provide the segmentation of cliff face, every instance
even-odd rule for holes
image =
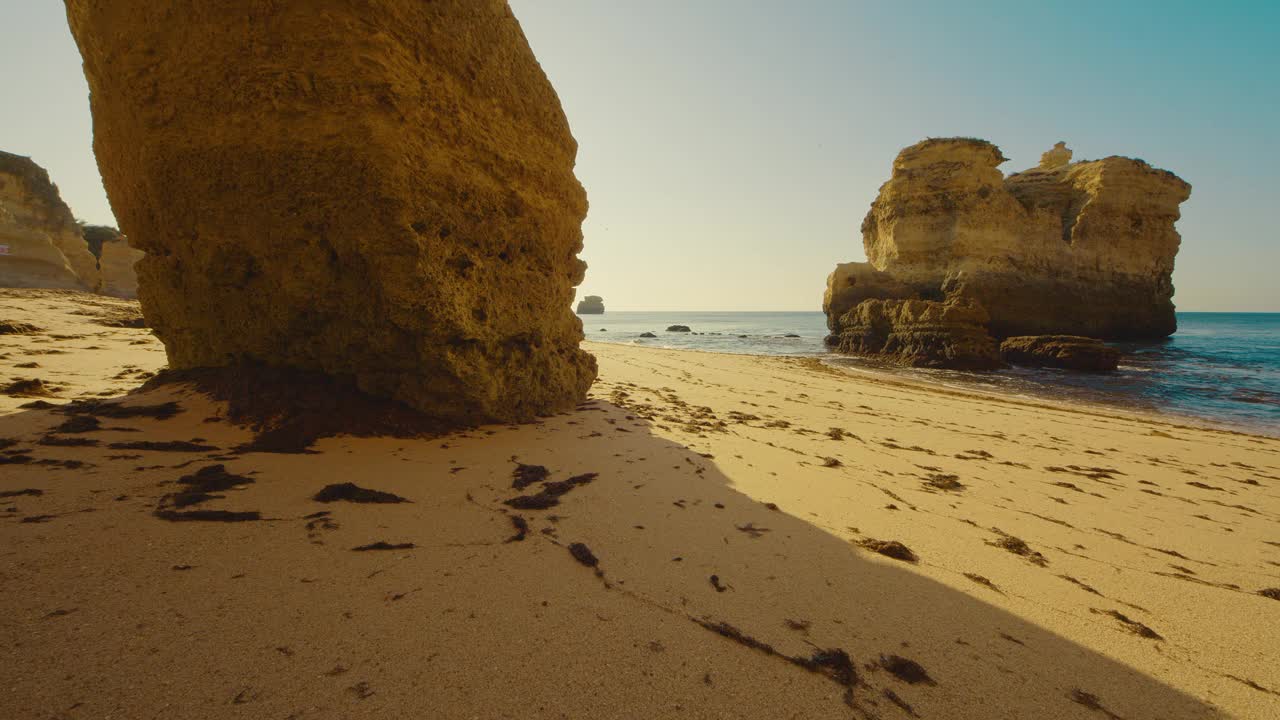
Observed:
[[[910,286],[918,296],[926,299],[967,298],[980,302],[991,315],[990,328],[994,335],[1074,334],[1107,339],[1161,338],[1175,331],[1171,276],[1180,238],[1173,226],[1191,187],[1171,173],[1153,168],[1142,161],[1117,156],[1089,162],[1067,163],[1071,152],[1064,147],[1047,152],[1040,167],[1005,178],[996,167],[1005,160],[997,147],[979,139],[928,140],[903,150],[895,162],[891,179],[882,188],[863,224],[864,248],[872,267]]]
[[[101,283],[100,290],[102,294],[131,299],[137,298],[137,278],[134,266],[144,256],[143,252],[129,246],[127,238],[113,227],[88,225],[82,229],[91,252],[97,257]]]
[[[576,310],[577,314],[603,314],[605,310],[602,297],[591,295],[583,298],[578,304]]]
[[[583,278],[581,223],[586,213],[586,195],[572,173],[577,148],[558,100],[504,0],[342,0],[325,3],[321,13],[307,0],[200,2],[193,0],[67,0],[67,12],[90,85],[97,161],[122,230],[145,255],[137,264],[139,298],[175,369],[256,362],[350,377],[366,392],[391,397],[452,423],[517,420],[574,406],[595,378],[595,359],[578,348],[582,325],[570,310],[574,288]]]
[[[97,290],[99,285],[97,261],[90,252],[77,224],[45,170],[26,157],[0,152],[0,286]]]

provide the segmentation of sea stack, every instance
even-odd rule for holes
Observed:
[[[595,359],[579,348],[583,327],[568,307],[584,273],[581,224],[587,209],[585,193],[573,174],[576,146],[560,104],[505,0],[351,0],[326,3],[322,13],[306,0],[199,2],[192,0],[66,0],[67,13],[89,83],[98,163],[121,229],[146,256],[138,263],[138,297],[174,368],[269,365],[349,378],[364,392],[397,400],[450,424],[524,420],[572,407],[583,398],[596,373]]]
[[[70,210],[60,197],[57,187],[51,181],[47,172],[30,158],[0,151],[0,286],[65,289],[96,291],[99,286],[97,260],[92,254]]]
[[[965,301],[983,309],[990,319],[984,325],[992,337],[1070,335],[1107,340],[1160,339],[1176,331],[1171,277],[1180,239],[1173,225],[1180,215],[1179,205],[1189,197],[1190,186],[1173,174],[1136,159],[1116,157],[1070,163],[1071,151],[1061,142],[1043,156],[1039,167],[1005,177],[997,167],[1006,160],[995,144],[971,138],[930,139],[904,149],[895,159],[892,175],[872,205],[861,228],[868,263],[842,264],[829,277],[824,306],[832,334],[828,343],[839,346],[843,318],[863,301],[915,299],[941,303]]]
[[[590,295],[585,297],[578,303],[576,311],[578,315],[589,314],[603,314],[605,310],[602,297],[600,296]]]

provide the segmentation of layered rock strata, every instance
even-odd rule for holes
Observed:
[[[97,290],[99,285],[97,261],[90,251],[71,212],[63,201],[46,171],[29,158],[0,151],[0,286]]]
[[[577,314],[603,314],[605,310],[602,297],[593,295],[585,296],[578,304],[576,310]]]
[[[986,326],[993,336],[1067,334],[1106,339],[1152,339],[1164,337],[1176,330],[1171,276],[1180,239],[1173,225],[1180,215],[1179,205],[1189,197],[1190,186],[1176,176],[1135,159],[1116,157],[1071,163],[1071,151],[1061,143],[1045,154],[1039,167],[1006,178],[997,167],[1006,160],[997,146],[981,139],[930,139],[904,149],[895,160],[891,178],[881,189],[861,227],[867,263],[841,264],[829,278],[824,307],[833,335],[838,336],[847,310],[868,299],[970,300],[983,307],[990,316]]]
[[[1007,338],[1000,344],[1000,354],[1004,361],[1011,364],[1050,367],[1095,372],[1106,372],[1116,370],[1121,355],[1117,350],[1096,339],[1074,336],[1052,335],[1048,336],[1022,336]]]
[[[993,369],[1001,365],[997,344],[984,327],[988,319],[986,312],[977,304],[965,301],[943,302],[920,300],[873,300],[863,301],[840,318],[840,333],[834,337],[834,345],[840,352],[884,356],[900,364],[918,367],[966,369],[974,370]]]
[[[576,146],[559,102],[505,0],[351,0],[326,3],[323,14],[307,1],[199,3],[192,0],[66,0],[68,18],[89,78],[98,162],[121,229],[145,255],[137,264],[139,298],[175,369],[259,363],[352,378],[362,391],[395,399],[450,423],[521,420],[571,407],[583,398],[596,373],[594,358],[579,349],[583,329],[569,308],[586,266],[578,259],[587,199],[573,172]]]

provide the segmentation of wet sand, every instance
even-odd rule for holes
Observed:
[[[697,717],[896,718],[1268,718],[1280,716],[1280,588],[1280,547],[1280,441],[1065,404],[1036,403],[840,373],[812,360],[723,355],[588,343],[602,369],[591,399],[574,412],[522,426],[494,426],[432,438],[325,438],[305,452],[267,453],[242,448],[255,434],[226,420],[226,407],[181,384],[134,390],[164,363],[163,347],[144,329],[116,327],[135,305],[73,293],[0,291],[0,322],[35,328],[0,336],[0,661],[7,672],[0,717],[559,718]],[[67,409],[21,406],[106,398]]]

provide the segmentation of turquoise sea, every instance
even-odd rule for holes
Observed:
[[[1047,369],[1016,368],[986,372],[969,372],[895,368],[869,359],[848,357],[829,352],[822,342],[827,332],[822,312],[608,312],[602,315],[581,315],[587,340],[732,353],[819,356],[840,367],[877,369],[950,385],[975,387],[1032,397],[1067,398],[1176,415],[1198,422],[1280,437],[1280,313],[1178,313],[1179,331],[1162,343],[1115,343],[1124,354],[1118,372],[1102,375]],[[666,327],[677,324],[690,326],[692,333],[667,332]],[[643,332],[654,332],[656,339],[640,338]]]

